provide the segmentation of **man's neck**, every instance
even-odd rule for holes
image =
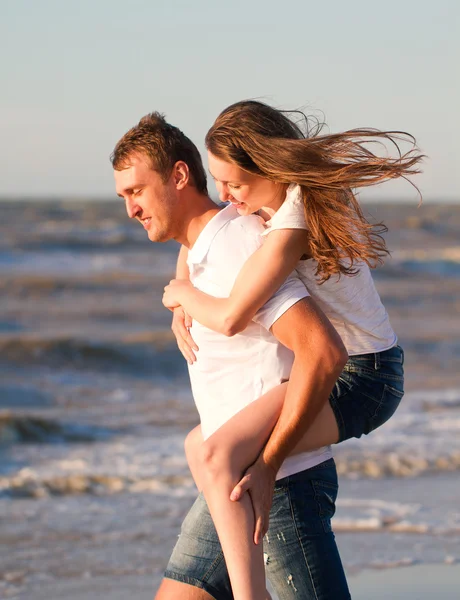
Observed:
[[[190,249],[194,244],[202,231],[207,224],[220,210],[212,200],[208,196],[196,193],[191,193],[184,200],[182,216],[180,216],[181,224],[180,230],[175,237],[176,241]]]

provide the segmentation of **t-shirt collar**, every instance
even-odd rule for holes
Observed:
[[[189,250],[187,262],[189,264],[198,264],[202,262],[208,252],[214,238],[224,225],[234,218],[238,216],[237,211],[233,205],[228,205],[213,217],[205,226],[200,233],[192,248]]]

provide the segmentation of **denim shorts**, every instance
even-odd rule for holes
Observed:
[[[396,410],[404,394],[404,352],[399,345],[383,352],[351,356],[347,362],[333,390],[329,400],[337,421],[339,432],[339,441],[368,434],[388,420]]]
[[[334,460],[330,459],[320,464],[277,481],[270,516],[269,529],[264,539],[264,554],[267,577],[280,600],[350,600],[350,595],[331,525],[331,519],[334,514],[338,487],[336,470]],[[204,497],[200,494],[183,522],[180,535],[172,554],[164,576],[200,588],[217,600],[234,600],[223,554],[215,528]]]

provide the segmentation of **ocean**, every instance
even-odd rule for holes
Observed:
[[[184,516],[196,493],[184,456],[183,438],[198,421],[188,382],[187,369],[170,330],[170,314],[161,304],[163,286],[173,277],[178,247],[175,243],[152,245],[140,225],[127,219],[122,202],[7,201],[0,206],[0,597],[32,599],[41,586],[54,582],[102,577],[151,576],[153,591],[158,586]],[[371,435],[333,447],[341,483],[334,524],[341,555],[350,574],[364,568],[388,568],[417,563],[445,563],[460,572],[460,214],[460,205],[427,204],[420,206],[393,202],[365,206],[368,213],[388,224],[387,241],[393,256],[375,272],[376,283],[406,356],[407,392],[395,417]]]

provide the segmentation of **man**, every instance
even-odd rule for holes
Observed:
[[[316,598],[340,600],[350,597],[330,523],[334,511],[337,486],[335,466],[329,448],[288,456],[325,403],[347,359],[347,355],[336,332],[316,307],[302,284],[292,276],[257,314],[248,329],[230,338],[202,327],[198,367],[190,369],[193,390],[202,422],[206,427],[218,420],[221,427],[245,406],[254,405],[259,396],[285,379],[291,379],[279,419],[257,463],[260,486],[250,489],[255,511],[268,487],[273,500],[268,533],[264,540],[266,570],[271,583],[280,598]],[[199,153],[191,141],[156,112],[146,116],[119,141],[112,155],[117,194],[125,200],[128,215],[142,223],[151,241],[162,242],[173,239],[189,249],[190,278],[195,285],[207,293],[228,294],[241,267],[260,244],[261,225],[256,217],[240,217],[232,206],[219,210],[208,196],[205,174]],[[222,551],[204,497],[200,495],[185,519],[156,600],[205,600],[210,598],[229,600],[233,597]],[[217,415],[211,402],[217,398],[222,411]]]

